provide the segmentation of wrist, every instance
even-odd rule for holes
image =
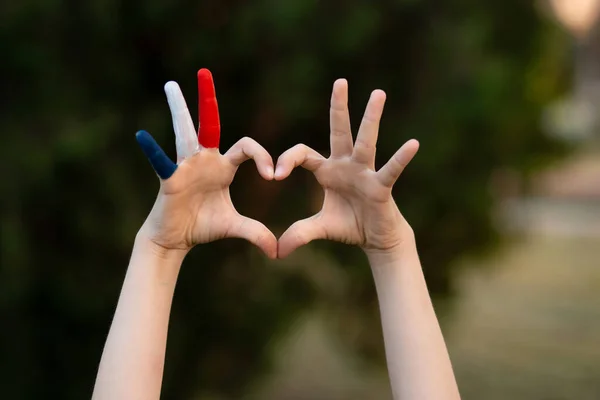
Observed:
[[[416,265],[420,265],[418,253],[414,237],[411,238],[404,241],[393,247],[385,249],[363,249],[366,255],[372,268],[391,267],[416,264]]]
[[[143,228],[138,231],[135,240],[134,249],[142,252],[146,255],[159,259],[170,264],[181,264],[183,261],[189,250],[185,249],[168,248],[156,242],[147,234]]]
[[[169,249],[159,245],[150,239],[141,230],[136,237],[128,271],[127,276],[135,281],[139,282],[148,281],[157,283],[161,287],[173,291],[184,259],[188,250]]]

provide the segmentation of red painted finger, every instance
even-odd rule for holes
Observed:
[[[207,148],[218,148],[220,139],[220,124],[218,108],[214,84],[211,72],[207,69],[200,69],[198,72],[199,113],[199,117],[198,140],[201,146]]]

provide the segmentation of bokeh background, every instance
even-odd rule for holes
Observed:
[[[597,111],[600,97],[600,36],[597,26],[597,0],[372,0],[204,0],[24,0],[0,2],[0,166],[3,171],[0,227],[0,397],[4,399],[89,399],[136,232],[152,205],[159,184],[133,138],[137,129],[147,129],[174,156],[174,138],[163,86],[169,79],[179,81],[196,120],[195,71],[205,66],[214,73],[221,113],[223,150],[245,135],[256,139],[275,156],[299,142],[328,153],[328,106],[332,82],[340,76],[349,79],[352,126],[357,127],[371,89],[382,88],[389,94],[378,147],[379,166],[407,139],[419,138],[422,149],[394,189],[396,201],[415,230],[426,276],[444,332],[464,399],[600,399],[600,159]],[[331,243],[315,242],[283,261],[270,262],[244,241],[228,240],[196,248],[185,261],[176,292],[170,328],[163,399],[391,399],[374,287],[367,262],[359,250]],[[283,183],[263,182],[249,162],[240,169],[231,190],[239,211],[265,222],[276,234],[319,209],[322,193],[309,173],[299,170]]]

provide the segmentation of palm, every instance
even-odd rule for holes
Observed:
[[[223,156],[215,149],[204,149],[180,163],[176,171],[169,179],[161,181],[161,189],[147,223],[151,228],[153,240],[164,247],[171,248],[188,249],[197,244],[210,242],[227,237],[235,237],[247,239],[261,248],[270,256],[274,256],[276,251],[276,239],[268,229],[262,224],[239,214],[233,205],[230,197],[229,188],[239,165],[250,157],[254,159],[261,175],[266,179],[272,179],[272,161],[266,150],[249,138],[243,138]]]
[[[359,245],[365,245],[368,238],[373,236],[371,224],[366,224],[367,216],[383,206],[387,198],[387,187],[369,187],[373,179],[371,171],[356,164],[335,160],[329,160],[326,167],[315,171],[317,179],[324,189],[325,195],[322,210],[319,217],[319,222],[325,229],[326,239],[335,240],[348,244]]]
[[[229,198],[229,186],[235,172],[235,167],[215,151],[202,151],[181,163],[176,173],[163,183],[161,192],[163,209],[168,210],[168,215],[163,215],[163,225],[166,230],[171,230],[175,233],[172,241],[190,247],[196,244],[209,242],[224,237],[228,226],[235,215],[235,210]],[[226,218],[214,218],[215,214]]]
[[[224,173],[216,175],[210,178],[206,185],[209,189],[204,193],[196,197],[190,204],[202,204],[202,208],[198,205],[196,210],[191,210],[196,215],[191,215],[193,224],[190,228],[190,244],[206,243],[229,237],[244,237],[245,232],[252,233],[253,237],[248,238],[253,242],[264,244],[267,238],[274,246],[276,240],[269,230],[260,223],[240,215],[233,205],[230,195],[229,188],[237,168],[226,161],[221,167]]]
[[[315,151],[303,145],[297,145],[282,155],[277,163],[276,179],[283,179],[297,166],[301,166],[313,172],[325,193],[324,201],[321,211],[308,219],[296,222],[284,233],[279,242],[279,256],[284,257],[298,247],[315,239],[327,239],[360,246],[364,248],[385,249],[398,245],[403,239],[404,233],[408,226],[402,217],[391,195],[391,188],[404,168],[416,153],[419,144],[415,141],[406,143],[380,171],[374,171],[375,151],[379,123],[386,95],[380,91],[375,91],[370,99],[355,145],[352,140],[347,105],[347,83],[340,79],[334,86],[331,105],[331,156],[326,159]]]

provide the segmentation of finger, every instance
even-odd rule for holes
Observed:
[[[325,159],[323,156],[314,150],[303,144],[299,144],[284,152],[278,159],[274,177],[277,180],[281,180],[289,176],[293,169],[300,166],[310,171],[313,171],[317,169]]]
[[[355,160],[368,166],[374,168],[376,148],[379,126],[380,121],[386,97],[385,93],[381,90],[375,90],[372,93],[366,108],[357,136],[354,148],[353,156]]]
[[[269,257],[273,259],[277,257],[277,239],[267,227],[258,221],[240,215],[234,226],[228,233],[228,237],[245,239],[258,247]]]
[[[334,84],[332,92],[330,111],[330,135],[331,157],[339,157],[348,156],[352,154],[353,144],[348,106],[348,82],[344,79],[338,79]]]
[[[272,180],[274,175],[273,160],[269,153],[258,143],[254,140],[248,137],[244,137],[231,147],[224,156],[236,167],[247,160],[252,159],[254,160],[259,172],[262,177],[268,180]]]
[[[378,171],[376,175],[380,182],[385,186],[392,187],[396,181],[400,176],[408,164],[415,156],[419,148],[419,142],[415,138],[405,143],[383,167]]]
[[[283,233],[278,242],[277,258],[282,258],[286,257],[298,248],[309,243],[314,240],[326,238],[324,226],[320,222],[320,221],[316,215],[309,218],[295,222]]]
[[[179,86],[176,82],[170,80],[164,87],[172,117],[173,125],[176,138],[176,145],[178,161],[192,156],[199,151],[199,147],[194,125],[187,106],[185,99]]]
[[[220,123],[218,107],[213,79],[211,72],[207,69],[200,69],[197,75],[198,81],[199,105],[199,117],[198,140],[201,146],[208,148],[218,148],[220,139]]]
[[[142,150],[148,159],[154,170],[161,179],[165,180],[171,177],[177,168],[177,165],[171,161],[171,160],[148,132],[144,131],[140,131],[136,133],[136,139]]]

